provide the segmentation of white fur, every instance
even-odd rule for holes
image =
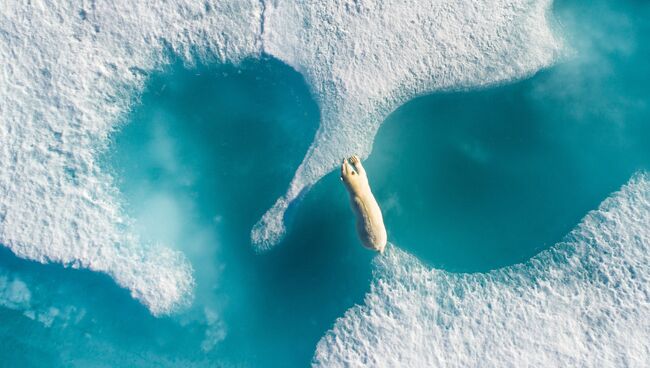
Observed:
[[[341,168],[341,178],[345,185],[350,195],[351,203],[356,216],[356,225],[358,234],[364,246],[382,253],[387,243],[387,236],[380,208],[370,188],[366,172],[357,156],[353,156],[348,159],[344,159]]]

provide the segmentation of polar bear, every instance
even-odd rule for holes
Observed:
[[[349,193],[352,207],[356,216],[356,225],[358,234],[364,246],[382,253],[387,243],[387,235],[380,208],[370,188],[368,178],[359,158],[355,155],[351,157],[343,160],[341,170],[341,179]]]

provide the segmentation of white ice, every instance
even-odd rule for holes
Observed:
[[[292,201],[334,167],[339,158],[352,152],[367,156],[379,124],[388,113],[411,97],[434,90],[473,88],[524,77],[554,62],[561,44],[552,34],[548,18],[550,0],[448,1],[273,1],[124,1],[73,3],[65,1],[7,1],[0,4],[0,157],[0,242],[21,257],[42,262],[55,262],[107,273],[156,315],[168,313],[189,300],[193,289],[192,269],[177,243],[167,247],[142,243],[130,219],[125,216],[112,178],[98,167],[97,154],[106,148],[108,139],[137,97],[150,73],[169,63],[167,50],[190,63],[195,60],[237,63],[240,59],[268,54],[284,61],[303,74],[321,109],[322,121],[316,137],[284,195],[252,230],[252,239],[259,249],[267,249],[280,240],[284,232],[284,211]]]
[[[107,146],[108,138],[143,86],[148,73],[168,62],[163,51],[167,49],[190,60],[192,47],[216,61],[236,62],[243,57],[258,54],[259,3],[241,1],[205,3],[193,2],[121,1],[81,3],[42,1],[10,1],[0,4],[0,116],[0,243],[8,247],[18,256],[42,262],[56,262],[107,273],[156,314],[168,313],[189,300],[193,287],[192,269],[182,254],[169,248],[143,244],[138,238],[129,219],[124,216],[113,180],[98,167],[97,154]]]
[[[650,270],[650,173],[636,175],[629,183],[584,218],[581,223],[565,240],[524,263],[483,274],[454,274],[429,268],[394,246],[377,259],[374,280],[363,304],[350,309],[318,343],[313,365],[325,367],[584,367],[645,367],[650,360]]]
[[[323,176],[337,166],[341,158],[355,153],[365,157],[370,153],[375,134],[387,115],[402,104],[415,96],[439,90],[477,88],[525,77],[553,63],[562,51],[562,43],[553,35],[549,21],[551,1],[506,0],[490,1],[343,1],[314,1],[301,2],[281,1],[274,5],[267,5],[265,11],[264,33],[262,39],[264,51],[279,58],[303,74],[321,108],[321,123],[314,140],[285,193],[253,228],[251,237],[258,250],[266,250],[279,242],[285,233],[284,214],[289,205]]]

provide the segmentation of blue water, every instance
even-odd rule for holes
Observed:
[[[308,365],[318,340],[349,307],[362,302],[370,282],[372,253],[359,246],[347,197],[335,171],[324,178],[291,210],[287,238],[268,254],[255,255],[250,244],[250,228],[284,191],[319,127],[319,110],[300,74],[275,59],[265,57],[235,65],[173,65],[150,76],[146,88],[116,133],[103,157],[105,168],[115,177],[125,208],[144,240],[180,249],[193,265],[196,282],[194,304],[170,317],[156,318],[105,275],[19,260],[3,248],[0,252],[0,266],[39,287],[32,291],[36,305],[74,306],[73,320],[83,311],[78,324],[56,322],[50,327],[21,316],[21,312],[0,307],[0,334],[3,338],[2,366],[201,366],[230,365],[281,367]],[[650,84],[648,4],[632,1],[614,4],[559,2],[554,9],[560,31],[577,54],[525,80],[484,90],[441,93],[417,98],[392,113],[380,129],[366,167],[384,214],[390,240],[429,265],[456,272],[485,271],[524,261],[562,239],[587,212],[627,181],[635,171],[650,168]]]
[[[188,70],[178,65],[160,75],[153,76],[139,107],[134,110],[129,122],[115,137],[110,159],[132,215],[136,218],[146,239],[178,247],[188,256],[195,270],[197,307],[208,305],[222,318],[227,337],[207,354],[233,362],[245,361],[255,365],[302,365],[310,359],[314,346],[324,331],[350,306],[361,301],[370,279],[369,261],[373,255],[357,246],[347,203],[337,177],[327,177],[294,212],[296,220],[288,237],[276,251],[263,255],[256,255],[250,245],[250,228],[284,190],[314,136],[319,120],[319,113],[301,76],[290,68],[273,59],[247,60],[240,66],[200,66]]]
[[[595,209],[608,194],[616,190],[637,171],[650,168],[650,68],[646,65],[650,52],[647,40],[650,28],[640,15],[648,13],[648,3],[630,2],[617,5],[600,2],[585,4],[558,1],[554,10],[562,28],[569,30],[564,35],[576,54],[569,60],[519,83],[483,90],[436,94],[415,99],[403,106],[389,117],[380,130],[367,166],[375,174],[374,190],[383,206],[390,240],[435,267],[462,272],[484,271],[523,261],[562,239],[588,211]],[[630,12],[638,12],[638,18],[628,16]]]
[[[566,102],[582,96],[558,96],[562,73],[570,71],[571,65],[562,65],[522,82],[482,91],[441,94],[419,98],[402,107],[387,120],[375,141],[375,149],[366,164],[371,172],[380,173],[374,180],[375,193],[383,205],[391,241],[435,267],[462,272],[485,271],[524,261],[561,240],[587,212],[594,209],[611,193],[615,191],[637,171],[650,168],[650,125],[647,120],[647,112],[625,111],[622,123],[612,122],[612,106],[599,103],[578,114],[575,105]],[[630,89],[634,83],[645,84],[642,78],[625,83]]]

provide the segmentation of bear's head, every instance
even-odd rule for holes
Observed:
[[[348,158],[343,159],[341,169],[341,179],[345,185],[348,190],[352,193],[358,193],[368,186],[368,180],[364,170],[358,157],[357,156],[353,156]]]

